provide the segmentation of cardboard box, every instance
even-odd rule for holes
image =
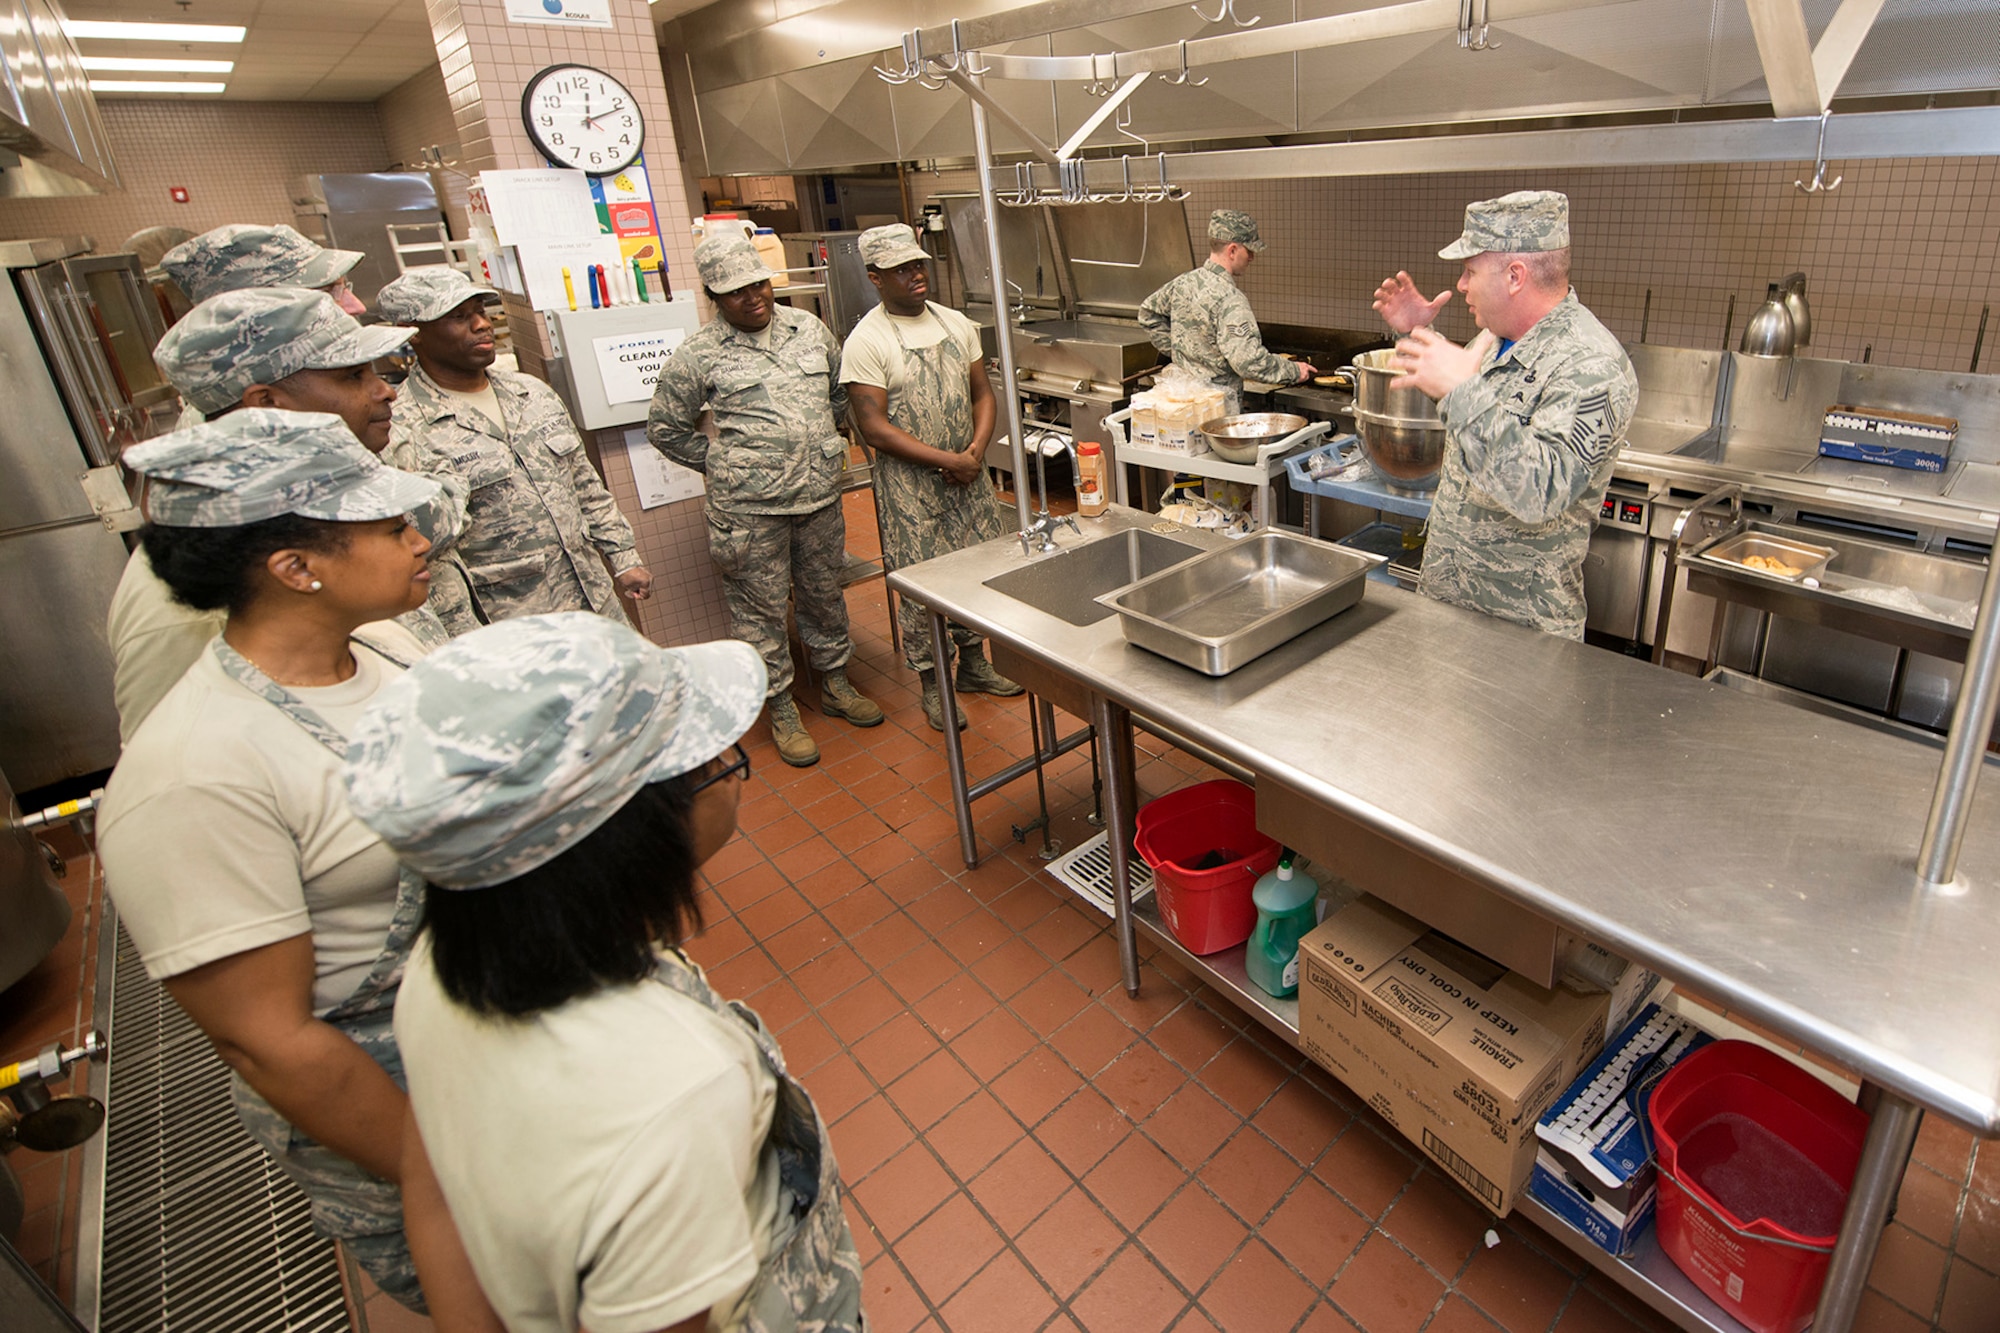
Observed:
[[[1650,1219],[1655,1195],[1656,1169],[1649,1140],[1638,1119],[1648,1089],[1676,1062],[1710,1040],[1687,1019],[1648,1003],[1540,1118],[1535,1129],[1540,1142],[1531,1188],[1537,1198],[1611,1254],[1624,1254]]]
[[[1820,455],[1933,473],[1944,471],[1959,425],[1957,419],[1894,410],[1837,404],[1825,411],[1819,451]]]
[[[1623,1210],[1607,1199],[1585,1197],[1545,1148],[1538,1152],[1531,1181],[1531,1191],[1537,1200],[1608,1253],[1625,1256],[1654,1217],[1657,1195],[1656,1181],[1649,1178],[1648,1187]]]
[[[1300,1045],[1497,1214],[1506,1213],[1529,1182],[1537,1154],[1536,1118],[1650,994],[1658,979],[1636,967],[1625,968],[1617,989],[1586,994],[1567,987],[1540,988],[1373,897],[1364,896],[1328,917],[1300,945]]]

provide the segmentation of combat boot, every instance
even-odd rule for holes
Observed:
[[[879,725],[885,718],[879,706],[858,692],[849,681],[844,669],[826,673],[822,680],[821,709],[827,715],[841,717],[858,727],[867,728]]]
[[[1015,697],[1025,692],[1023,687],[998,673],[985,656],[982,647],[961,648],[954,678],[955,688],[962,692],[983,693],[997,697]]]
[[[920,673],[922,688],[922,706],[927,722],[932,729],[941,733],[944,731],[941,694],[937,682],[935,670],[927,670]],[[962,709],[957,707],[954,700],[957,729],[962,730],[967,727],[968,721]]]
[[[797,767],[810,766],[817,763],[820,757],[819,747],[804,727],[795,700],[787,693],[770,699],[766,708],[773,739],[780,757],[786,764]]]

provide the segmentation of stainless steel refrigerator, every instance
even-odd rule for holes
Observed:
[[[166,327],[134,255],[87,256],[88,242],[76,239],[0,242],[0,383],[7,385],[6,410],[0,413],[0,766],[21,791],[111,767],[120,752],[105,618],[129,550],[122,532],[138,526],[117,460],[124,447],[172,427],[178,399],[152,362],[151,353]]]
[[[433,178],[426,172],[386,172],[361,174],[318,174],[299,178],[290,185],[295,228],[324,246],[362,252],[367,256],[347,276],[356,296],[372,308],[379,289],[399,275],[386,226],[447,223]],[[426,256],[421,262],[436,263],[435,256]]]

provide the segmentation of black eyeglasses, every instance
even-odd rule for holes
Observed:
[[[737,774],[746,781],[751,772],[750,757],[739,742],[733,745],[735,757],[728,765],[717,772],[699,781],[690,792],[690,796],[697,794],[711,786]]]

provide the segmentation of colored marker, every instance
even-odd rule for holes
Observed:
[[[640,262],[635,256],[631,261],[632,272],[639,299],[642,303],[650,303],[650,296],[648,288]]]
[[[605,308],[609,308],[612,304],[610,294],[609,287],[604,265],[597,265],[595,268],[598,287]]]
[[[578,307],[570,269],[565,265],[561,271],[568,303],[569,310],[575,312]]]
[[[586,284],[589,289],[591,308],[596,309],[600,308],[599,291],[596,276],[596,265],[590,265],[585,268]]]

